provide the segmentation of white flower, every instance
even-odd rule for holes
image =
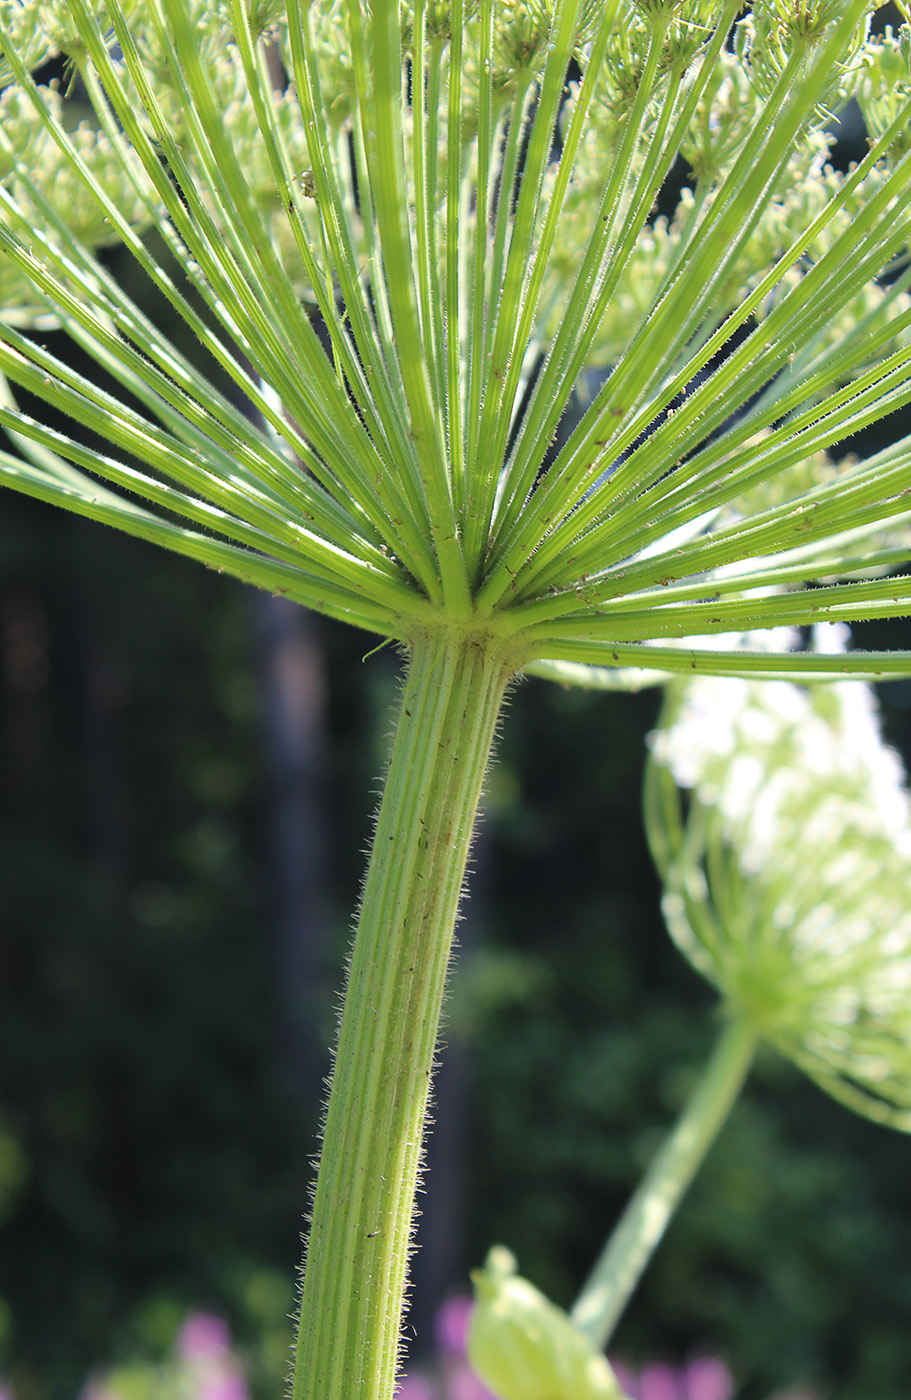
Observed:
[[[911,1129],[911,804],[901,761],[882,739],[875,697],[865,685],[851,682],[805,688],[784,683],[698,678],[672,696],[666,721],[652,738],[647,810],[650,838],[666,884],[664,907],[670,932],[688,957],[761,1032],[833,1094],[876,1120]],[[677,788],[690,792],[685,818]]]

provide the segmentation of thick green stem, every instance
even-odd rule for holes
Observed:
[[[734,1019],[727,1024],[698,1085],[675,1126],[651,1164],[599,1258],[572,1311],[572,1321],[598,1348],[604,1348],[675,1210],[737,1098],[752,1061],[756,1039],[755,1031],[746,1021]]]
[[[364,893],[334,1068],[304,1276],[292,1400],[390,1400],[393,1390],[414,1203],[435,1045],[453,931],[478,801],[504,692],[513,669],[500,646],[445,634],[419,637],[413,645]]]

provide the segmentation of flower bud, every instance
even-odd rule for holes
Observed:
[[[842,0],[808,0],[804,3],[793,0],[757,0],[746,20],[738,26],[736,44],[739,56],[746,64],[757,90],[765,97],[769,94],[795,53],[803,54],[805,62],[815,63],[814,53],[843,12]],[[863,15],[830,68],[830,77],[817,105],[817,116],[824,121],[832,120],[830,108],[839,109],[852,94],[860,61],[859,56],[867,36],[872,5]]]
[[[515,1259],[507,1249],[498,1245],[490,1251],[484,1269],[472,1273],[477,1298],[468,1333],[468,1359],[480,1378],[501,1400],[622,1400],[620,1388],[606,1359],[571,1322],[567,1314],[550,1302],[538,1289],[515,1273]]]
[[[855,96],[872,139],[878,139],[899,115],[911,97],[911,28],[905,23],[895,33],[888,25],[883,35],[868,39],[861,54],[862,67],[855,91]],[[911,121],[908,121],[893,142],[887,159],[894,164],[911,149]]]

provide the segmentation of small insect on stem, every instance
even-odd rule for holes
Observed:
[[[308,170],[302,171],[298,178],[300,194],[305,198],[317,200],[317,193],[315,180],[312,170]],[[294,213],[294,207],[293,202],[289,202],[288,209],[289,216],[293,217]]]

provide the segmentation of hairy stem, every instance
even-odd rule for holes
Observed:
[[[442,632],[414,640],[361,908],[334,1069],[305,1268],[292,1400],[391,1400],[422,1139],[441,1005],[455,920],[481,787],[505,690],[513,669],[501,648]]]

